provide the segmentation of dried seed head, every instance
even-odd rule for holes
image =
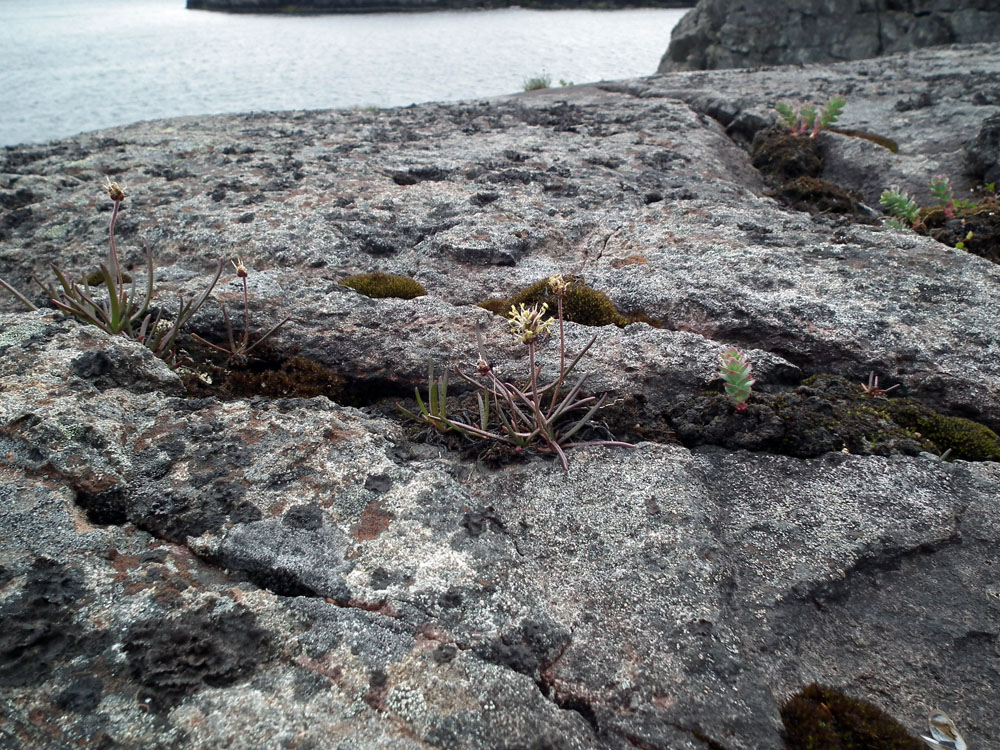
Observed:
[[[238,255],[235,260],[231,261],[236,271],[237,276],[241,278],[246,278],[248,274],[246,267],[243,264]]]
[[[126,195],[123,187],[116,182],[112,182],[109,177],[106,176],[106,184],[102,186],[102,190],[108,194],[114,202],[119,203],[125,199]]]
[[[552,293],[560,297],[565,296],[569,288],[569,282],[560,274],[552,275],[548,280],[548,285]]]
[[[511,332],[521,343],[528,344],[534,343],[537,339],[550,333],[553,323],[551,318],[546,319],[545,314],[549,306],[545,302],[540,306],[535,305],[528,309],[522,302],[519,310],[512,305],[508,316],[510,320]]]

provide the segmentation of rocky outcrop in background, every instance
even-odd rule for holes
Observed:
[[[699,0],[697,6],[682,19],[672,32],[670,44],[659,66],[659,72],[750,67],[754,66],[846,61],[902,52],[927,46],[994,41],[1000,40],[1000,8],[994,0],[960,0],[944,2],[929,0],[711,0]]]
[[[784,745],[778,706],[807,682],[829,683],[880,706],[916,733],[933,706],[949,712],[973,749],[1000,745],[1000,566],[1000,462],[949,460],[918,448],[883,452],[839,443],[833,415],[808,429],[827,434],[828,451],[794,458],[795,424],[776,418],[779,401],[813,404],[812,414],[835,413],[815,374],[838,376],[862,413],[883,402],[862,399],[860,385],[875,370],[892,394],[1000,430],[1000,345],[996,325],[1000,269],[988,260],[875,221],[879,191],[895,183],[927,201],[929,177],[944,172],[963,188],[986,174],[1000,108],[1000,45],[976,45],[831,66],[723,73],[684,73],[480,101],[389,110],[262,113],[155,121],[2,152],[0,276],[24,289],[53,262],[77,275],[91,272],[105,252],[110,204],[98,187],[110,175],[130,192],[119,221],[119,252],[141,285],[145,242],[156,254],[161,305],[173,311],[176,290],[199,291],[218,258],[240,256],[248,268],[252,325],[258,331],[292,315],[270,344],[272,357],[304,356],[341,378],[325,396],[191,397],[180,377],[143,347],[0,295],[0,744],[14,748],[532,748],[776,750]],[[621,310],[657,323],[566,328],[572,351],[599,334],[582,366],[612,403],[596,416],[637,446],[574,449],[568,474],[551,457],[529,454],[509,463],[457,452],[400,418],[392,404],[425,383],[428,360],[474,368],[479,324],[496,371],[523,378],[525,359],[503,320],[474,305],[555,273],[581,274]],[[817,140],[823,177],[855,192],[855,213],[801,213],[780,203],[746,146],[771,123],[775,100],[825,101],[836,92],[848,96],[842,126],[892,136],[898,154],[867,140],[823,132]],[[672,431],[696,420],[699,398],[719,405],[718,422],[735,441],[769,430],[775,449],[684,445]],[[726,406],[716,374],[718,353],[729,344],[748,349],[758,382],[745,414]],[[416,277],[429,293],[413,300],[371,299],[337,283],[349,274],[377,270]],[[213,342],[226,337],[220,309],[207,304],[192,329]],[[215,293],[240,326],[240,280],[227,273]],[[541,362],[550,369],[559,358],[547,344]]]
[[[290,0],[187,0],[186,8],[232,12],[289,13],[355,13],[421,11],[456,9],[480,9],[516,6],[544,9],[573,9],[586,8],[605,9],[639,7],[683,8],[693,6],[693,0],[593,0],[589,2],[578,2],[571,0],[298,0],[294,2]]]

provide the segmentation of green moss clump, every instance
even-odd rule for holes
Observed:
[[[342,280],[340,284],[351,288],[362,294],[371,298],[389,298],[412,299],[426,294],[425,288],[418,282],[408,277],[388,274],[381,272],[355,275]]]
[[[569,286],[563,301],[563,312],[566,320],[589,326],[617,325],[622,328],[631,321],[617,311],[610,299],[603,293],[588,287],[582,276],[565,276]],[[557,308],[557,298],[550,290],[547,277],[517,292],[506,300],[492,299],[479,303],[479,306],[498,314],[506,315],[512,306],[526,305],[547,304],[549,312],[554,316]]]
[[[889,401],[892,419],[899,425],[919,432],[923,438],[932,442],[942,453],[950,449],[950,457],[972,461],[1000,461],[1000,436],[985,426],[966,418],[945,416],[911,399]]]
[[[801,177],[818,177],[822,170],[823,165],[819,153],[818,140],[807,136],[791,135],[781,130],[760,131],[755,137],[751,149],[751,157],[753,165],[764,174],[779,182],[783,182]]]
[[[504,316],[508,313],[510,306],[508,299],[500,299],[492,298],[478,303],[477,306],[487,310],[494,314]]]
[[[787,736],[786,747],[790,750],[925,750],[920,741],[910,735],[900,723],[873,704],[848,697],[838,690],[812,683],[792,697],[780,710]]]

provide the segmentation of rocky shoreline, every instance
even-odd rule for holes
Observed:
[[[285,0],[186,0],[187,9],[248,13],[289,13],[296,14],[413,12],[444,10],[467,10],[490,9],[518,6],[524,8],[562,10],[570,9],[607,10],[630,8],[686,8],[694,6],[692,0],[588,0],[584,2],[572,2],[568,0],[303,0],[296,2]]]
[[[1000,745],[1000,564],[1000,466],[988,443],[977,460],[955,458],[968,435],[846,433],[843,421],[911,401],[986,432],[1000,430],[998,264],[915,232],[882,226],[879,194],[894,185],[928,202],[930,177],[947,173],[962,195],[981,201],[1000,108],[1000,44],[947,47],[837,65],[672,74],[475,101],[386,110],[255,113],[147,122],[0,152],[0,274],[44,308],[34,313],[0,292],[0,744],[14,748],[511,748],[777,750],[786,744],[780,706],[809,682],[831,684],[888,712],[916,737],[933,707],[949,712],[973,749]],[[572,449],[567,473],[551,455],[455,446],[395,410],[427,386],[427,361],[475,372],[480,327],[493,371],[523,379],[527,357],[504,319],[475,304],[511,294],[553,274],[580,275],[627,320],[600,326],[566,324],[570,352],[598,336],[581,365],[589,392],[610,395],[587,429],[595,440],[610,433],[636,446]],[[146,244],[156,256],[158,303],[169,317],[179,292],[200,292],[220,257],[246,264],[254,335],[291,316],[266,347],[272,365],[301,356],[331,375],[314,395],[197,393],[143,345],[77,323],[46,307],[29,277],[51,278],[50,262],[83,277],[105,257],[111,204],[99,188],[109,178],[126,186],[117,242],[128,272],[142,285]],[[816,138],[820,178],[852,194],[848,212],[794,210],[750,154],[751,145],[775,120],[775,102],[824,102],[837,93],[848,99],[839,127],[892,138],[898,153],[867,139],[825,131]],[[212,343],[226,340],[222,303],[240,332],[243,288],[231,265],[190,329]],[[743,412],[722,395],[718,354],[729,345],[747,350],[758,383]],[[339,282],[375,270],[415,278],[428,294],[411,299],[367,297]],[[826,448],[807,458],[793,452],[802,435]],[[545,373],[558,366],[558,353],[547,343],[539,354]],[[871,372],[890,394],[863,393]]]

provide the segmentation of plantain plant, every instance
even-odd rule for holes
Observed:
[[[428,396],[425,402],[417,388],[416,395],[418,414],[396,405],[408,417],[430,425],[442,433],[455,432],[468,438],[508,444],[519,450],[530,449],[557,454],[564,470],[570,469],[565,449],[586,445],[605,445],[633,448],[632,444],[611,440],[577,442],[573,439],[606,401],[607,393],[600,396],[583,395],[583,387],[588,375],[583,373],[569,385],[567,379],[596,340],[596,333],[576,356],[568,358],[565,343],[563,300],[571,285],[561,275],[549,278],[549,287],[556,298],[559,333],[559,368],[556,377],[543,385],[541,381],[542,366],[535,363],[538,346],[551,332],[553,320],[548,314],[548,304],[512,307],[508,316],[512,333],[528,350],[528,380],[523,386],[499,379],[487,361],[481,331],[477,330],[479,354],[475,378],[456,366],[455,373],[476,390],[479,420],[475,422],[449,416],[447,412],[448,373],[435,378],[433,364],[429,368]]]
[[[202,337],[192,333],[192,337],[213,349],[227,355],[230,360],[237,363],[245,363],[250,352],[277,332],[291,317],[286,317],[257,339],[254,343],[250,344],[250,328],[247,279],[248,271],[238,256],[233,263],[237,275],[242,281],[242,288],[244,319],[243,334],[237,343],[230,319],[224,305],[220,304],[227,333],[228,347],[223,346],[210,342]]]
[[[181,330],[207,299],[221,274],[223,261],[219,261],[209,285],[199,296],[186,300],[182,294],[178,294],[178,311],[172,321],[165,320],[162,309],[152,313],[151,304],[155,295],[154,286],[155,270],[151,251],[146,247],[147,278],[144,290],[140,293],[133,278],[129,289],[118,256],[115,239],[115,225],[121,203],[126,199],[126,193],[118,183],[106,178],[106,183],[102,188],[114,203],[109,228],[109,252],[107,262],[100,264],[100,271],[93,276],[94,286],[104,285],[107,295],[91,293],[87,279],[72,282],[58,266],[50,264],[58,283],[45,284],[33,276],[35,282],[58,310],[85,323],[96,326],[112,335],[119,335],[141,342],[172,367],[178,364],[177,344]],[[32,310],[39,309],[32,302],[6,282],[0,279],[1,284]]]

